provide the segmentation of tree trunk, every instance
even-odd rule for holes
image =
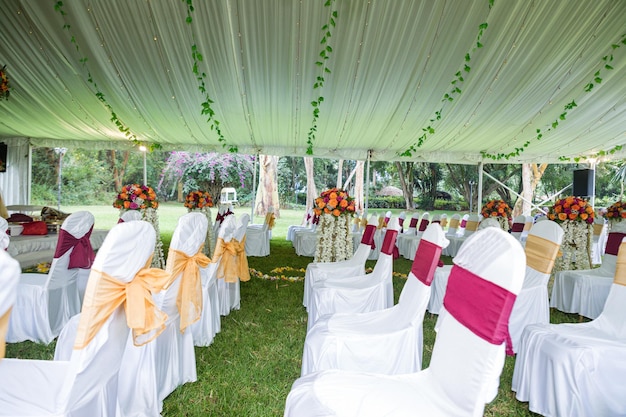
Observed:
[[[544,163],[540,165],[534,163],[532,164],[522,164],[522,183],[523,187],[521,195],[530,202],[523,201],[520,197],[517,200],[513,212],[513,218],[521,214],[531,214],[531,206],[530,201],[532,201],[535,191],[548,165],[549,164]]]
[[[314,205],[314,201],[318,196],[318,192],[315,184],[314,173],[314,161],[312,157],[303,157],[305,167],[306,177],[306,187],[307,191],[306,202],[306,206],[307,210],[311,209]]]
[[[395,164],[398,172],[406,207],[407,210],[411,210],[414,208],[413,201],[413,192],[414,188],[413,173],[414,162],[402,162],[396,161]]]
[[[258,190],[255,203],[255,215],[262,216],[266,215],[270,207],[274,208],[274,213],[277,218],[280,218],[277,176],[278,156],[259,155],[259,169],[260,167]]]
[[[355,177],[354,194],[353,196],[355,200],[355,210],[362,213],[364,212],[364,167],[365,161],[357,161],[355,169]]]
[[[116,192],[120,190],[124,184],[124,177],[130,153],[129,151],[122,151],[122,160],[118,162],[117,157],[117,150],[108,150],[106,154],[107,156],[107,161],[112,171],[115,188]]]

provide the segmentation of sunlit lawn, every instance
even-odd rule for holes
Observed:
[[[300,374],[301,357],[306,329],[306,311],[302,306],[303,282],[273,281],[254,278],[249,282],[241,284],[241,310],[232,312],[222,319],[222,329],[211,346],[196,348],[198,382],[181,386],[165,400],[163,416],[282,416],[286,397],[293,382]],[[271,244],[271,256],[262,258],[249,258],[249,267],[269,275],[303,276],[302,269],[313,259],[297,256],[290,243],[285,240],[287,228],[290,224],[301,224],[304,212],[281,210],[281,216],[276,223]],[[497,398],[486,408],[485,416],[531,416],[526,404],[516,401],[510,387],[515,358],[507,357]],[[7,357],[53,359],[54,342],[48,346],[25,342],[7,345]],[[181,204],[167,203],[159,208],[160,229],[168,244],[177,220],[186,211]],[[96,228],[110,228],[117,222],[118,212],[111,207],[90,207],[61,207],[65,211],[90,210],[96,216]],[[437,317],[426,312],[424,323],[424,366],[428,365],[435,337],[434,326]],[[578,322],[578,316],[552,311],[552,322]],[[394,262],[394,271],[407,275],[412,263],[404,258]],[[397,298],[406,280],[401,277],[394,277],[394,290]],[[249,208],[235,208],[235,214],[251,213]],[[263,217],[257,217],[254,222],[261,223]],[[374,266],[374,261],[368,261],[367,266]]]

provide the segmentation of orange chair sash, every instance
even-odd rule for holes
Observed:
[[[275,217],[274,213],[267,213],[265,219],[265,223],[269,224],[268,225],[269,230],[272,230],[275,224]]]
[[[525,246],[525,250],[527,261],[527,265],[539,272],[546,274],[551,273],[557,256],[559,252],[560,245],[552,241],[533,235],[528,235]]]
[[[465,228],[466,231],[476,231],[478,227],[479,223],[480,222],[474,221],[467,221]]]
[[[195,255],[189,256],[184,252],[170,248],[168,255],[168,261],[166,267],[166,271],[170,274],[173,279],[182,273],[182,275],[176,302],[178,310],[180,314],[180,330],[182,334],[188,326],[200,319],[203,306],[202,303],[202,286],[200,272],[200,267],[203,268],[209,266],[210,260],[203,252],[203,245]]]
[[[12,307],[10,307],[0,318],[0,359],[5,357],[5,348],[6,335],[8,330],[9,320],[10,314]]]
[[[235,238],[228,242],[224,242],[223,238],[218,238],[215,249],[212,262],[220,261],[217,269],[217,279],[225,279],[225,282],[233,283],[239,281],[249,281],[250,279],[247,257],[245,253],[245,236],[240,243]]]
[[[451,219],[450,222],[449,228],[458,229],[460,222],[460,220],[458,219]]]
[[[626,243],[621,243],[619,249],[616,264],[616,269],[614,277],[614,283],[621,285],[626,286]]]
[[[81,349],[88,345],[108,318],[120,305],[124,305],[127,323],[132,330],[134,344],[138,346],[148,343],[159,335],[165,328],[166,315],[156,307],[152,295],[159,292],[171,282],[171,276],[166,271],[156,268],[144,268],[138,271],[133,280],[127,283],[120,281],[104,272],[96,270],[92,268],[89,279],[89,283],[96,283],[92,286],[88,284],[82,310],[74,349]]]

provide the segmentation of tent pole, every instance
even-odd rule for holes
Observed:
[[[368,210],[369,196],[370,174],[370,168],[371,150],[367,150],[366,171],[366,178],[365,197],[364,212],[364,216],[367,220],[368,216]]]
[[[483,182],[483,162],[481,161],[478,166],[479,170],[478,188],[477,193],[477,213],[481,213],[480,212],[482,208],[482,204]]]
[[[256,179],[257,163],[259,156],[258,152],[255,157],[254,163],[253,174],[253,190],[254,190],[252,203],[251,204],[251,211],[250,218],[253,225],[254,223],[254,211],[256,204],[257,187],[256,183]]]

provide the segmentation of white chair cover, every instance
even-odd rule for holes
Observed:
[[[598,216],[594,218],[593,229],[593,234],[591,247],[592,265],[598,265],[602,263],[602,257],[604,254],[606,243],[607,243],[608,227],[603,217]]]
[[[0,339],[0,361],[5,355],[5,341],[9,318],[10,313],[16,298],[17,287],[20,276],[20,270],[19,263],[15,260],[4,250],[0,250]],[[1,216],[0,219],[4,220]]]
[[[414,235],[398,235],[398,248],[399,254],[406,258],[406,259],[413,260],[423,233],[426,229],[430,222],[429,218],[430,216],[429,212],[424,212],[421,217],[419,224]]]
[[[313,373],[299,379],[294,383],[286,401],[285,416],[420,416],[479,416],[483,414],[484,405],[495,397],[500,375],[504,362],[506,327],[514,298],[522,286],[525,261],[522,246],[507,233],[495,228],[487,228],[470,237],[455,260],[459,268],[454,278],[455,282],[444,303],[451,313],[446,314],[439,329],[429,368],[417,373],[397,375],[384,375],[336,370],[330,370]],[[492,294],[498,294],[504,301],[497,305]],[[491,256],[482,256],[488,250]]]
[[[513,349],[516,353],[522,332],[527,325],[538,323],[549,323],[550,317],[548,294],[547,288],[553,267],[564,233],[562,227],[553,221],[549,220],[533,225],[526,240],[525,250],[527,263],[524,284],[515,302],[509,323],[509,328]]]
[[[303,303],[304,307],[308,307],[311,291],[314,283],[334,276],[355,276],[365,274],[365,264],[372,249],[372,245],[378,222],[378,217],[374,214],[371,215],[360,243],[352,257],[350,259],[341,261],[324,263],[320,262],[312,263],[308,264],[305,273]]]
[[[312,228],[300,230],[296,230],[294,234],[293,242],[292,242],[295,249],[296,255],[301,256],[314,257],[317,243],[317,224],[313,224]]]
[[[577,324],[538,324],[529,326],[524,330],[515,364],[512,386],[518,400],[529,401],[529,410],[548,416],[584,417],[589,416],[626,416],[626,402],[623,397],[626,390],[626,324],[624,318],[626,310],[626,243],[620,243],[618,266],[604,309],[598,318],[590,322]]]
[[[8,222],[2,217],[0,217],[0,250],[5,251],[8,247],[10,242],[10,238],[8,234]]]
[[[79,211],[68,216],[62,224],[57,249],[48,274],[26,273],[21,275],[17,291],[17,298],[11,315],[7,337],[7,342],[19,342],[27,340],[48,344],[58,335],[62,328],[69,319],[80,312],[80,302],[77,284],[78,267],[70,268],[71,256],[75,248],[79,245],[84,245],[85,254],[90,252],[90,258],[83,262],[76,259],[77,265],[91,265],[94,256],[89,237],[95,220],[91,213],[84,211]],[[62,254],[58,254],[64,247],[70,247]]]
[[[525,242],[530,230],[534,224],[534,216],[527,215],[526,217],[526,221],[524,227],[524,229],[521,235],[520,240],[523,242]]]
[[[127,210],[121,214],[119,222],[126,222],[133,221],[142,220],[142,215],[140,210]]]
[[[340,313],[321,317],[308,332],[305,341],[301,372],[303,376],[309,373],[326,369],[337,369],[392,374],[415,372],[421,370],[422,346],[422,323],[427,302],[430,295],[430,286],[442,249],[448,242],[439,224],[432,223],[424,233],[410,273],[404,286],[397,305],[384,310],[358,314]]]
[[[457,232],[457,236],[449,236],[450,243],[444,251],[444,255],[455,257],[460,248],[464,241],[476,231],[480,221],[482,217],[477,214],[470,214],[472,215],[464,215],[464,219],[467,216],[466,222],[466,226],[460,228],[460,232]]]
[[[407,259],[414,255],[410,253],[409,243],[413,238],[416,234],[419,223],[420,216],[418,212],[412,214],[409,226],[404,228],[405,230],[399,234],[397,240],[397,244],[398,250],[400,255]]]
[[[240,309],[240,280],[239,278],[232,282],[227,282],[224,277],[220,277],[218,272],[217,281],[218,295],[220,307],[220,314],[224,316],[228,315],[232,309],[236,310]],[[225,219],[222,227],[220,228],[219,237],[227,244],[232,241],[235,243],[242,241],[236,237],[244,238],[245,236],[249,215],[243,214],[238,224],[234,216],[229,216]],[[232,254],[226,251],[223,256],[229,256],[238,258],[238,254]],[[226,260],[220,259],[213,259],[214,262],[226,262]],[[237,258],[234,262],[240,262]]]
[[[526,216],[522,215],[518,215],[518,216],[514,218],[511,230],[511,235],[515,238],[521,241],[521,237],[526,223]]]
[[[343,312],[348,313],[354,313],[374,311],[391,307],[394,303],[392,279],[393,267],[393,249],[395,245],[398,228],[397,218],[392,218],[389,222],[381,249],[381,253],[372,273],[363,275],[343,277],[338,275],[313,283],[307,308],[308,314],[307,328],[310,329],[321,315]]]
[[[448,237],[452,236],[456,236],[460,228],[460,224],[461,218],[460,214],[456,213],[450,217],[450,221],[448,226],[447,235]]]
[[[251,225],[247,226],[246,235],[245,249],[247,256],[263,257],[270,255],[270,246],[271,232],[270,223],[273,223],[273,208],[270,208],[262,225]]]
[[[398,223],[400,228],[399,230],[399,234],[402,234],[404,230],[404,223],[406,219],[406,213],[407,212],[403,211],[398,215]]]
[[[293,241],[295,233],[294,231],[307,229],[311,227],[312,223],[313,212],[310,208],[306,213],[306,214],[301,225],[290,225],[288,228],[286,238],[287,241]]]
[[[626,236],[626,224],[617,223],[613,228],[608,237],[603,263],[600,267],[587,270],[572,270],[560,271],[556,273],[550,299],[550,307],[569,313],[577,313],[588,318],[595,319],[600,315],[612,284],[615,271],[617,256],[617,251],[622,238]]]
[[[112,313],[90,342],[83,349],[72,349],[75,340],[60,340],[61,345],[68,345],[67,354],[68,360],[55,361],[5,359],[0,362],[0,415],[7,416],[116,416],[117,377],[129,332],[123,302]],[[148,261],[153,253],[156,238],[154,228],[150,223],[140,221],[117,224],[109,232],[93,263],[93,270],[101,271],[124,283],[131,282]],[[94,274],[88,285],[84,308],[91,306],[96,294],[106,285],[100,274]],[[91,327],[90,323],[80,323],[87,328]]]

